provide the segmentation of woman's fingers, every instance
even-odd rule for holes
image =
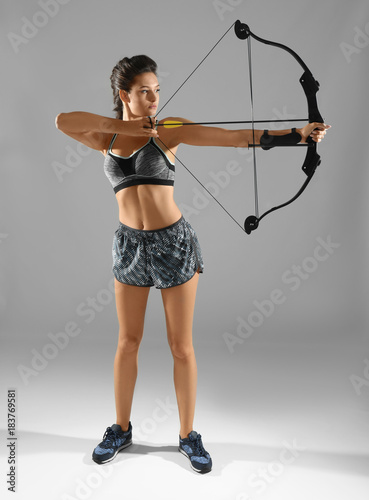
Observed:
[[[154,137],[158,137],[158,133],[155,127],[156,125],[156,118],[154,117],[146,117],[142,119],[142,127],[145,133],[145,135]]]
[[[323,139],[326,134],[326,131],[332,126],[322,123],[313,123],[309,125],[313,128],[311,131],[309,135],[315,142],[319,142]]]
[[[314,129],[310,135],[316,142],[320,142],[324,137],[326,132],[325,131],[325,130],[323,131],[316,129],[315,130]]]

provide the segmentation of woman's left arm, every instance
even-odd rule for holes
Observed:
[[[198,146],[212,146],[235,147],[247,147],[255,141],[255,144],[260,144],[260,138],[263,134],[265,130],[254,130],[254,133],[251,129],[231,130],[222,128],[196,125],[191,126],[177,126],[171,130],[171,141],[172,145],[177,145],[181,143]],[[301,136],[301,142],[305,143],[310,134],[315,142],[320,142],[324,137],[326,130],[331,126],[318,123],[310,123],[304,127],[296,130]],[[291,133],[291,128],[284,130],[270,130],[268,135],[277,135],[281,136]],[[181,118],[168,118],[162,121],[171,121],[184,123],[192,123],[191,121]]]

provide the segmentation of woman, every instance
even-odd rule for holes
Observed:
[[[159,99],[159,86],[156,74],[157,64],[149,57],[141,55],[123,59],[116,64],[110,78],[115,103],[116,119],[84,112],[61,113],[57,116],[56,125],[61,131],[91,148],[98,150],[105,156],[104,170],[114,190],[119,208],[119,226],[114,235],[112,254],[117,313],[119,322],[119,338],[114,364],[114,383],[116,407],[116,423],[106,428],[102,441],[93,452],[93,460],[100,464],[113,460],[118,452],[132,444],[132,428],[130,416],[137,371],[138,352],[143,333],[145,311],[150,288],[154,285],[161,290],[165,314],[168,340],[174,360],[174,381],[180,420],[179,449],[189,460],[192,468],[199,473],[209,472],[212,467],[211,457],[202,444],[201,435],[193,430],[197,377],[197,367],[192,341],[192,323],[198,279],[204,268],[199,242],[192,227],[183,217],[173,198],[175,154],[180,143],[201,146],[247,147],[252,141],[252,130],[233,130],[195,125],[170,128],[160,127],[160,137],[153,117],[157,111]],[[309,124],[298,131],[298,141],[305,142],[310,134],[317,143],[323,138],[329,126],[322,124]],[[292,135],[289,130],[269,131],[270,136]],[[254,131],[256,143],[260,143],[263,131]],[[182,118],[170,117],[165,120],[189,122]]]

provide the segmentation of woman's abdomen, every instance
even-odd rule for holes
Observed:
[[[126,188],[118,192],[116,196],[119,208],[119,219],[123,224],[137,229],[152,230],[157,229],[171,225],[181,217],[181,213],[173,198],[173,192],[174,188],[172,186],[150,185],[140,185]]]

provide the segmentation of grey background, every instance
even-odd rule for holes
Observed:
[[[318,149],[323,160],[308,188],[296,203],[267,217],[250,237],[244,234],[212,200],[188,218],[198,234],[205,261],[205,273],[200,277],[194,327],[194,343],[198,361],[199,381],[196,426],[216,455],[214,475],[200,484],[212,498],[270,498],[251,489],[245,472],[254,459],[266,463],[276,455],[284,439],[298,439],[305,444],[305,465],[320,463],[315,475],[327,471],[326,486],[336,497],[365,483],[368,451],[369,363],[367,296],[368,204],[367,94],[369,39],[357,33],[369,31],[369,4],[365,1],[236,0],[90,1],[67,1],[54,16],[36,16],[42,9],[36,1],[1,2],[1,102],[0,266],[1,358],[1,428],[6,429],[6,388],[18,388],[19,460],[19,491],[55,499],[72,492],[77,469],[61,457],[71,452],[84,471],[91,469],[90,453],[114,418],[113,363],[118,331],[111,272],[111,244],[119,218],[113,191],[103,171],[103,157],[56,130],[54,120],[59,112],[84,111],[114,117],[109,76],[118,59],[144,52],[158,62],[163,105],[236,18],[247,23],[257,35],[289,45],[302,57],[322,86],[317,97],[323,117],[333,127]],[[159,116],[181,116],[194,120],[239,120],[251,117],[246,47],[231,31]],[[283,52],[253,42],[253,60],[255,118],[306,117],[306,101],[298,82],[302,72],[296,62]],[[158,398],[175,400],[171,355],[167,345],[160,293],[154,289],[150,294],[133,411],[136,427],[149,418]],[[254,213],[251,154],[244,150],[181,146],[177,155],[205,185],[231,164],[240,170],[218,194],[218,198],[242,225],[245,217]],[[299,149],[258,152],[260,212],[295,195],[304,178],[301,168],[304,152]],[[277,288],[285,299],[255,327],[249,337],[228,348],[225,335],[237,335],[237,326],[256,311],[255,301],[266,301]],[[39,353],[72,321],[81,332],[58,350],[25,381],[20,372],[31,365],[35,350]],[[177,161],[175,198],[181,209],[195,208],[201,188]],[[59,464],[64,471],[55,484],[31,491],[31,477],[37,471],[34,452],[42,463]],[[176,443],[179,419],[174,411],[145,440]],[[290,471],[267,489],[272,498],[291,498],[300,489],[292,490]],[[16,49],[10,40],[34,15],[43,26]],[[294,291],[286,280],[295,266],[305,266],[305,276]],[[119,472],[91,495],[119,492]],[[315,259],[322,240],[337,244],[324,261]],[[170,459],[181,465],[179,480],[196,481],[179,458]],[[345,486],[329,479],[334,470],[347,480]],[[134,488],[138,499],[150,493],[143,484]],[[169,461],[152,479],[156,481],[173,464]],[[160,498],[173,498],[170,490],[163,487]],[[57,177],[57,165],[64,165],[68,171]],[[323,499],[323,489],[311,492],[303,490]],[[233,442],[233,448],[218,444]]]

